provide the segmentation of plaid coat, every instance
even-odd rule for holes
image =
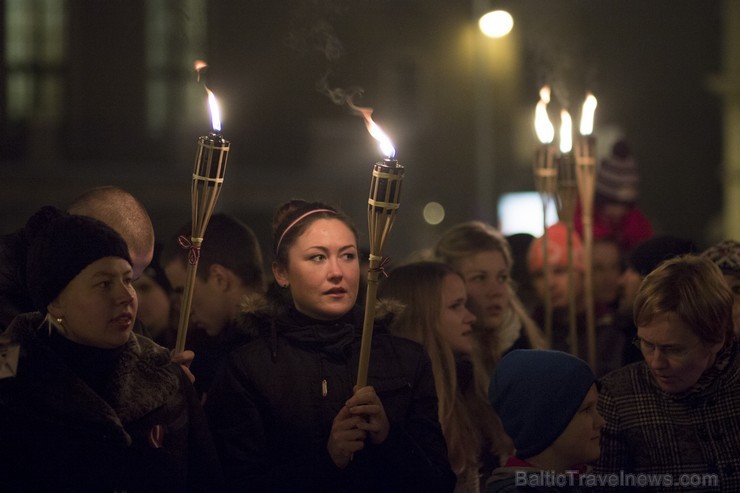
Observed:
[[[737,340],[732,345],[719,353],[714,366],[705,372],[694,387],[680,394],[669,394],[661,391],[655,383],[645,362],[635,363],[614,371],[602,379],[598,409],[606,421],[601,440],[602,454],[594,473],[624,473],[660,475],[663,479],[671,479],[670,488],[654,489],[661,491],[709,491],[740,492],[740,359]],[[718,483],[700,483],[704,480],[712,481],[706,474],[716,475]],[[656,476],[642,479],[659,480]],[[652,491],[643,487],[638,491]],[[680,481],[692,481],[686,485]]]

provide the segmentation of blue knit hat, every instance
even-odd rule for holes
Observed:
[[[489,386],[489,400],[501,419],[506,433],[512,438],[519,458],[528,459],[542,452],[558,438],[568,425],[580,406],[596,378],[589,366],[582,360],[565,352],[546,350],[514,350],[507,354],[494,369]]]

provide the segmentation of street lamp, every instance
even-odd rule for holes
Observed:
[[[494,105],[497,105],[498,115],[503,122],[503,115],[501,99],[503,93],[509,90],[506,80],[512,73],[513,36],[507,36],[512,30],[513,20],[511,15],[500,8],[500,0],[472,0],[472,19],[477,19],[478,26],[483,36],[476,36],[474,68],[475,134],[475,197],[477,217],[492,224],[497,224],[497,203],[500,187],[497,182],[496,169],[502,165],[502,159],[497,159],[496,143],[502,140],[496,133]],[[469,29],[474,30],[474,25],[471,21]],[[497,38],[485,40],[484,36]],[[492,3],[497,4],[494,8]]]
[[[513,18],[510,13],[504,10],[494,10],[487,13],[480,17],[478,24],[482,33],[487,36],[493,38],[498,38],[503,37],[510,33],[514,24]]]

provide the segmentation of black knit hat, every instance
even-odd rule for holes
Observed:
[[[77,215],[71,215],[54,207],[46,206],[35,213],[27,222],[25,232],[28,242],[28,248],[26,260],[26,282],[35,308],[45,314],[48,306],[81,271],[93,262],[106,257],[120,257],[131,263],[127,245],[121,236],[107,225],[93,218]]]
[[[643,277],[647,276],[651,272],[656,268],[664,261],[686,254],[697,253],[697,248],[693,241],[672,236],[666,235],[654,237],[644,241],[635,247],[630,256],[629,265]]]

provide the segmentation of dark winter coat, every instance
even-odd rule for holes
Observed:
[[[292,308],[262,305],[248,309],[243,321],[253,332],[256,339],[232,353],[211,388],[205,407],[223,464],[228,485],[232,491],[272,492],[293,491],[328,492],[396,492],[417,491],[432,492],[453,491],[455,479],[448,462],[446,445],[437,416],[437,401],[431,365],[422,347],[412,341],[392,337],[381,324],[375,326],[367,383],[375,388],[390,422],[390,432],[384,444],[374,445],[368,440],[344,470],[337,469],[328,454],[327,443],[333,420],[351,394],[356,381],[363,315],[363,310],[357,307],[340,320],[326,323],[305,317]]]
[[[49,330],[40,313],[32,313],[18,316],[3,336],[20,345],[21,353],[16,376],[0,380],[0,492],[110,492],[219,491],[223,487],[220,469],[205,418],[192,386],[176,364],[171,363],[168,352],[148,339],[133,335],[123,347],[112,350],[101,350],[76,344]]]

